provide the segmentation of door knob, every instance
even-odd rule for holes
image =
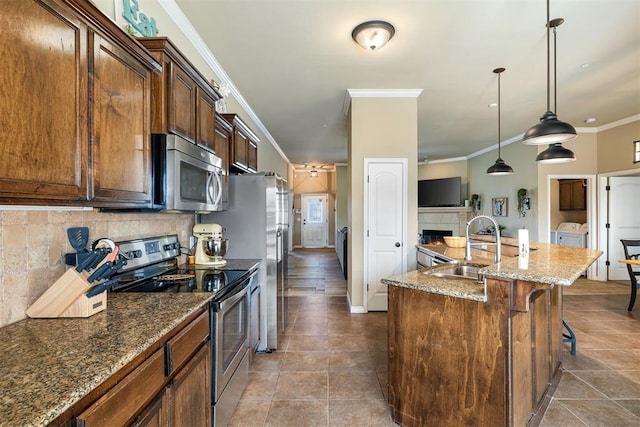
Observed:
[[[395,247],[400,247],[401,245],[401,243],[400,242],[396,242],[395,245]]]

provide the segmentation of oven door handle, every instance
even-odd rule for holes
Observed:
[[[224,311],[227,307],[227,306],[235,304],[239,300],[245,297],[247,293],[249,281],[245,280],[242,284],[237,285],[237,288],[241,288],[240,290],[232,295],[227,297],[220,301],[215,301],[211,302],[217,307],[217,312]]]

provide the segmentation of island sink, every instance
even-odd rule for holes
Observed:
[[[428,275],[443,278],[473,280],[482,283],[484,278],[479,273],[480,269],[486,266],[482,264],[464,263],[465,264],[457,263],[448,263],[441,267],[430,270],[424,272],[425,275]]]

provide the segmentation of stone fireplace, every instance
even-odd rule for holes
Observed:
[[[472,212],[470,207],[436,207],[432,208],[418,208],[418,230],[447,231],[451,231],[453,236],[464,236],[466,227],[466,222],[471,218]]]

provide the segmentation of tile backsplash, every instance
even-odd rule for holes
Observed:
[[[107,237],[115,241],[169,234],[177,234],[182,245],[188,245],[195,218],[193,214],[125,214],[103,213],[96,211],[17,210],[1,210],[0,215],[0,327],[26,318],[25,310],[50,286],[60,277],[68,267],[64,263],[64,254],[74,252],[67,238],[67,228],[75,226],[85,226],[89,228],[89,245],[96,239]]]

